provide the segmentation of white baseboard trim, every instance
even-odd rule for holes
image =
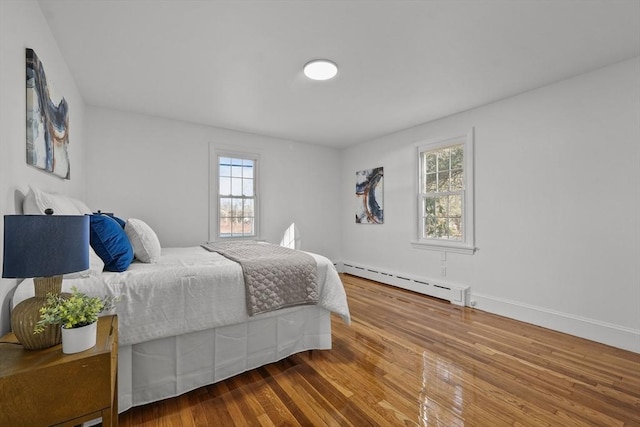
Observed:
[[[465,306],[469,304],[469,298],[470,290],[469,286],[436,280],[429,278],[414,276],[368,266],[348,261],[343,261],[334,263],[338,271],[360,277],[376,281],[423,294],[446,300],[456,305]]]
[[[640,330],[635,329],[548,309],[519,302],[482,294],[472,293],[469,286],[445,284],[431,280],[378,269],[347,261],[338,261],[334,263],[338,271],[373,280],[383,283],[448,300],[455,304],[472,306],[477,309],[572,335],[633,352],[640,353]],[[444,284],[448,289],[439,286]],[[440,285],[434,288],[434,284]],[[455,294],[455,298],[450,297]]]
[[[640,353],[640,330],[625,327],[569,314],[505,299],[480,294],[472,293],[470,300],[474,302],[475,308],[492,313],[583,338],[626,350]]]

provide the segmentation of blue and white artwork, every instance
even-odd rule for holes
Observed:
[[[69,110],[67,102],[64,98],[58,99],[54,95],[51,87],[47,82],[44,66],[32,49],[26,48],[26,160],[28,164],[44,170],[65,179],[70,179],[70,166],[68,153],[69,135]]]
[[[384,173],[383,172],[383,166],[371,169],[356,172],[356,214],[355,223],[382,224],[384,219],[383,210],[384,205],[383,184]]]

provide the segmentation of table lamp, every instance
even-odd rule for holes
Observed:
[[[2,278],[34,278],[35,297],[29,298],[16,305],[11,314],[11,328],[19,341],[25,349],[34,350],[54,346],[61,342],[60,325],[48,325],[43,333],[34,334],[33,330],[40,317],[39,309],[46,303],[47,293],[60,294],[63,274],[89,269],[89,216],[52,215],[53,211],[47,208],[47,215],[4,215],[4,249]]]

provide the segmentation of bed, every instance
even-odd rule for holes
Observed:
[[[331,348],[331,313],[337,313],[348,325],[350,316],[343,285],[333,264],[325,257],[315,254],[307,254],[315,261],[318,293],[317,303],[292,306],[253,315],[248,315],[243,269],[239,264],[216,252],[211,252],[201,247],[161,248],[153,262],[134,261],[122,272],[101,271],[93,265],[88,271],[64,276],[62,287],[67,293],[74,286],[90,295],[112,295],[121,297],[115,308],[119,320],[118,403],[120,412],[136,406],[179,395],[202,386],[217,382],[254,368],[280,360],[301,351]],[[34,294],[32,279],[26,279],[17,286],[12,302],[13,306]],[[29,206],[30,194],[38,190],[31,189],[25,200],[24,213],[33,213],[35,206]]]

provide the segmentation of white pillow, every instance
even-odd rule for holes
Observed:
[[[36,203],[35,195],[31,187],[28,192],[23,201],[23,205],[22,207],[24,216],[25,215],[45,214],[40,210]]]
[[[132,245],[134,250],[134,256],[140,261],[144,263],[155,263],[159,260],[161,251],[161,246],[158,238],[155,232],[142,220],[133,218],[129,218],[126,222],[124,230]]]
[[[72,198],[69,198],[74,205],[75,205],[78,210],[80,214],[89,214],[89,215],[93,214],[93,212],[85,203],[80,200]]]
[[[29,186],[29,190],[23,202],[23,214],[44,214],[47,208],[52,208],[55,215],[82,215],[92,212],[83,203],[70,197],[62,195],[46,193],[33,186]]]

